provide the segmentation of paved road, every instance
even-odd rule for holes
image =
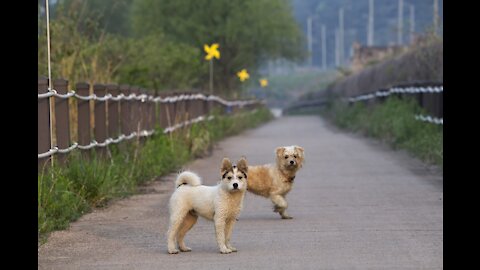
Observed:
[[[288,196],[289,212],[295,219],[281,220],[278,214],[272,212],[270,201],[252,194],[246,194],[244,208],[232,234],[232,244],[240,250],[236,253],[222,255],[217,251],[213,223],[201,219],[186,237],[186,242],[194,251],[175,255],[167,255],[165,235],[168,221],[167,203],[173,188],[173,175],[166,176],[145,188],[145,192],[114,203],[109,207],[86,215],[72,225],[69,230],[53,233],[48,242],[39,248],[38,263],[40,269],[443,269],[443,178],[439,172],[428,168],[402,152],[395,152],[371,140],[340,132],[316,116],[296,116],[277,119],[255,130],[250,130],[220,142],[211,156],[191,162],[187,167],[199,173],[207,184],[213,185],[219,177],[220,160],[225,156],[235,159],[245,154],[251,164],[273,162],[275,146],[297,144],[305,147],[306,163],[297,175],[294,187]]]

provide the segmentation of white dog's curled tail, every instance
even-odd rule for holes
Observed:
[[[175,188],[177,188],[183,185],[197,186],[201,185],[201,178],[196,174],[192,172],[188,171],[184,171],[178,175],[176,180],[175,183]]]

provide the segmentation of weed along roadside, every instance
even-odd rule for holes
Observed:
[[[404,149],[429,164],[434,164],[443,168],[443,126],[416,120],[415,115],[422,114],[426,114],[425,110],[419,106],[413,98],[406,98],[388,97],[384,103],[373,106],[369,106],[359,102],[349,106],[340,102],[335,102],[325,110],[322,110],[321,114],[341,128],[355,132],[359,132],[367,136],[376,138],[386,142],[394,148]]]
[[[68,155],[64,165],[60,166],[54,166],[38,175],[38,227],[39,245],[47,240],[48,233],[53,231],[67,228],[70,223],[94,208],[104,206],[110,199],[125,197],[135,193],[139,185],[176,170],[189,161],[197,157],[208,155],[214,143],[226,137],[237,133],[245,129],[255,127],[272,119],[270,111],[264,107],[260,107],[251,111],[244,111],[229,115],[214,114],[210,120],[192,124],[169,133],[157,132],[146,140],[134,140],[120,144],[112,144],[108,146],[107,158],[99,156],[95,149],[87,150],[92,155],[86,158],[83,152],[75,151]]]

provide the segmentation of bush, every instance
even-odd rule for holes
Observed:
[[[355,103],[350,106],[339,102],[335,103],[325,114],[329,118],[333,120],[335,124],[342,128],[353,131],[362,133],[369,136],[381,139],[396,148],[406,149],[427,163],[435,164],[443,167],[443,126],[441,126],[419,121],[413,117],[417,114],[425,114],[422,108],[412,99],[401,99],[394,97],[390,97],[384,103],[374,106],[367,106],[360,102]]]

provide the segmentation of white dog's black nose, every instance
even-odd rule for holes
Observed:
[[[292,161],[291,159],[290,164],[293,165],[294,163],[293,159]]]
[[[233,184],[234,189],[237,189],[238,188],[238,184],[236,183]]]

